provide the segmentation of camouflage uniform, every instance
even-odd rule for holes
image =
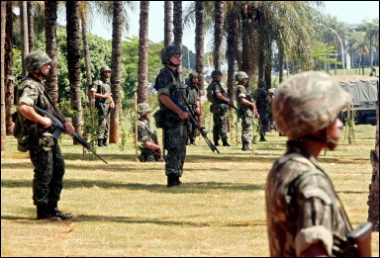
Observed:
[[[180,120],[176,114],[160,102],[160,109],[165,112],[166,118],[164,126],[164,146],[167,151],[165,168],[165,173],[168,177],[171,174],[181,177],[183,172],[183,167],[186,155],[186,143],[188,135],[187,122],[188,121]],[[175,97],[182,106],[187,107],[182,97],[183,95],[186,99],[188,95],[188,88],[186,84],[182,84],[179,76],[178,71],[174,71],[166,65],[160,72],[156,79],[155,87],[157,88],[157,95],[166,94],[166,95]]]
[[[306,72],[295,76],[282,83],[276,91],[273,106],[274,118],[279,129],[288,136],[287,151],[283,156],[276,160],[268,175],[265,191],[266,210],[270,256],[298,256],[310,246],[320,242],[329,256],[337,255],[343,251],[338,248],[338,242],[346,241],[349,233],[352,229],[348,218],[339,199],[329,176],[321,167],[316,158],[302,148],[303,139],[311,139],[316,142],[322,141],[329,147],[329,137],[318,139],[314,136],[308,136],[314,132],[325,132],[325,128],[334,122],[341,109],[346,105],[350,98],[349,94],[344,92],[337,83],[326,74],[319,72]]]
[[[197,103],[200,99],[199,94],[198,85],[192,82],[193,74],[190,74],[189,79],[188,85],[189,89],[188,103],[191,109],[191,113],[197,116],[196,114]],[[196,127],[190,123],[189,124],[189,134],[188,132],[189,142],[190,144],[194,144],[195,143],[195,139],[197,135],[198,131]],[[195,75],[198,76],[198,74]]]
[[[139,160],[143,162],[150,162],[159,161],[161,156],[157,154],[157,153],[150,149],[146,148],[142,146],[142,143],[146,141],[155,142],[152,136],[154,135],[150,130],[150,125],[149,120],[139,120],[138,123],[138,140],[141,144],[140,145],[140,151]]]
[[[111,108],[110,110],[111,99],[109,98],[105,99],[101,99],[99,98],[95,100],[95,105],[98,109],[99,118],[98,123],[98,139],[101,140],[103,139],[103,143],[106,143],[109,136],[110,120]],[[105,80],[104,78],[100,77],[98,80],[94,81],[91,87],[90,91],[98,93],[103,95],[107,93],[111,96],[112,96],[111,86],[109,80]],[[103,112],[99,104],[97,103],[102,102],[104,107],[105,115]],[[102,70],[101,73],[103,72]]]
[[[34,167],[33,192],[33,202],[37,207],[37,219],[51,218],[55,220],[60,220],[57,216],[63,219],[68,219],[72,218],[73,214],[63,214],[57,210],[57,204],[60,198],[63,185],[62,183],[65,172],[65,163],[57,140],[53,137],[52,128],[45,128],[39,123],[34,122],[27,119],[19,112],[18,117],[22,126],[26,132],[29,132],[29,152],[31,161]],[[24,104],[32,107],[36,106],[53,114],[57,115],[52,105],[53,101],[47,92],[43,82],[29,73],[29,75],[23,78],[17,92],[18,104]],[[51,62],[47,54],[41,51],[34,51],[29,54],[26,59],[27,71],[34,72],[45,64]],[[34,60],[37,64],[33,64]]]
[[[238,104],[239,114],[240,112],[240,117],[242,120],[242,138],[243,148],[244,150],[248,149],[252,139],[253,125],[253,114],[252,107],[247,105],[243,104],[240,98],[244,98],[248,101],[252,102],[251,95],[251,90],[249,86],[247,85],[248,86],[243,85],[241,81],[243,78],[237,77],[239,76],[241,72],[240,72],[236,75],[238,83],[236,87],[236,100]],[[244,78],[248,78],[247,74],[243,72]]]
[[[228,105],[226,104],[220,99],[216,96],[216,93],[219,92],[223,95],[226,95],[226,92],[222,86],[221,83],[213,80],[208,87],[211,87],[213,92],[212,94],[213,96],[211,103],[212,101],[212,106],[216,108],[212,111],[213,115],[214,126],[213,129],[213,139],[215,143],[215,145],[219,145],[217,143],[220,138],[221,138],[223,142],[227,142],[228,137],[227,134],[228,130],[226,113],[228,109]]]
[[[266,89],[265,85],[265,81],[261,80],[260,79],[258,88],[256,91],[256,105],[260,118],[260,135],[261,139],[259,140],[265,140],[265,135],[268,130],[269,121],[268,116],[268,104],[269,104],[267,100],[270,98]]]

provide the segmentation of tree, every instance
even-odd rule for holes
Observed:
[[[182,54],[182,37],[183,33],[182,24],[182,1],[173,1],[173,24],[174,30],[173,28],[174,40],[174,45],[176,45],[180,50]],[[180,75],[180,79],[182,80],[183,79],[182,70],[182,66],[180,65],[177,69]]]
[[[139,51],[138,74],[138,78],[137,99],[137,103],[142,103],[147,101],[148,75],[148,42],[149,14],[149,1],[140,1],[140,18],[139,41]]]
[[[195,6],[195,25],[196,23],[195,32],[195,42],[196,58],[196,62],[195,69],[199,76],[199,87],[200,95],[203,96],[204,94],[204,58],[203,60],[204,52],[204,36],[205,32],[204,23],[204,1],[196,1]],[[204,127],[204,107],[202,104],[200,111],[199,124]]]
[[[171,1],[164,1],[164,45],[165,47],[172,44],[172,28],[173,10],[173,6],[172,8],[173,2]]]
[[[67,23],[66,27],[67,37],[67,59],[69,76],[71,95],[71,107],[74,112],[72,119],[72,123],[77,134],[81,135],[82,114],[81,95],[81,70],[80,61],[81,53],[80,49],[81,45],[79,27],[80,29],[79,5],[79,1],[66,1],[66,19]]]
[[[215,1],[215,7],[214,14],[215,18],[214,29],[214,48],[215,46],[214,53],[214,68],[218,70],[221,70],[222,48],[223,38],[224,14],[224,9],[223,11],[224,6],[224,2],[222,1]]]
[[[378,23],[379,23],[377,18],[372,24],[372,22],[368,22],[363,24],[359,26],[359,30],[361,30],[365,32],[366,33],[365,36],[366,38],[369,42],[369,49],[370,53],[369,54],[370,62],[370,66],[373,66],[373,43],[378,39],[379,31]],[[376,25],[377,23],[377,27]]]
[[[364,59],[363,61],[364,54],[368,54],[369,52],[368,44],[365,38],[365,32],[357,31],[352,31],[352,32],[348,41],[348,48],[350,52],[354,52],[358,53],[359,59],[358,57],[359,66],[360,68],[360,62],[362,66],[362,73],[364,76]]]
[[[5,28],[6,20],[6,6],[7,2],[2,0],[1,5],[1,25],[2,23],[1,30],[1,83],[1,135],[1,151],[5,150],[6,140],[5,119],[5,105],[4,107],[5,99],[5,86],[4,79],[5,81],[4,74],[4,56],[5,50],[4,46],[5,40]]]
[[[119,127],[119,114],[121,110],[120,103],[120,83],[121,73],[120,75],[121,68],[122,46],[122,35],[124,18],[123,17],[123,1],[113,1],[113,13],[112,36],[111,73],[111,86],[113,99],[115,103],[115,108],[111,111],[110,134],[110,143],[118,143]]]

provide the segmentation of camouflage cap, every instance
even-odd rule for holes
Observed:
[[[27,71],[30,72],[38,71],[44,65],[51,62],[52,61],[51,59],[45,52],[41,51],[34,51],[30,53],[29,53],[25,59],[26,67]]]
[[[221,75],[223,75],[223,73],[219,70],[214,70],[211,74],[211,78],[215,78]]]
[[[194,77],[199,77],[199,74],[196,72],[191,72],[189,75],[189,81],[191,82]]]
[[[278,131],[282,132],[287,135],[290,140],[295,140],[309,134],[323,129],[327,127],[336,119],[343,108],[351,99],[351,95],[342,89],[337,82],[329,75],[323,72],[316,72],[312,71],[298,74],[281,83],[275,92],[275,97],[272,106],[273,115]]]
[[[249,78],[247,74],[243,71],[240,71],[236,73],[235,76],[235,81],[238,81],[239,82],[246,78],[247,79]]]
[[[107,65],[105,65],[101,67],[100,70],[100,74],[102,75],[104,71],[111,71],[110,67]]]
[[[268,88],[268,93],[270,93],[274,94],[275,92],[275,88],[270,88],[269,90]]]
[[[149,104],[145,103],[141,103],[137,105],[137,111],[140,116],[142,116],[146,114],[147,113],[152,111],[151,106],[150,108]]]
[[[170,59],[170,57],[178,54],[181,55],[181,51],[180,50],[177,46],[173,45],[168,45],[170,46],[166,46],[163,50],[162,48],[161,55],[161,63],[164,64]]]

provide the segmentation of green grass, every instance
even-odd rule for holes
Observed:
[[[286,137],[279,137],[276,132],[268,133],[268,142],[260,142],[253,146],[254,152],[241,152],[241,146],[219,147],[220,154],[212,153],[202,138],[197,138],[197,146],[188,146],[182,181],[184,187],[166,188],[166,179],[164,171],[164,163],[144,163],[136,162],[132,139],[128,139],[125,150],[121,151],[119,145],[111,144],[109,148],[98,148],[97,153],[107,159],[109,164],[105,164],[90,153],[83,154],[82,146],[73,146],[71,138],[67,136],[62,137],[61,146],[66,164],[66,173],[64,179],[64,187],[59,204],[60,210],[73,212],[75,216],[71,221],[54,223],[35,220],[35,209],[32,199],[32,187],[33,169],[27,153],[17,152],[15,139],[11,136],[6,137],[7,147],[1,154],[1,256],[8,256],[136,256],[269,256],[266,227],[264,189],[267,174],[274,160],[283,153]],[[350,219],[354,227],[367,220],[368,212],[368,186],[371,182],[372,169],[368,154],[375,144],[375,127],[368,125],[356,126],[356,144],[348,144],[347,140],[342,139],[337,151],[322,153],[319,159],[323,167],[329,172]],[[372,256],[379,256],[379,240],[378,233],[372,233]],[[157,130],[161,143],[161,130]]]

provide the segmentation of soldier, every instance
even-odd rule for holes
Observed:
[[[226,112],[228,108],[228,104],[225,103],[230,103],[230,99],[226,97],[226,93],[221,84],[222,72],[218,70],[214,70],[211,74],[212,81],[209,85],[207,89],[208,100],[212,102],[212,104],[209,111],[213,113],[214,126],[213,129],[213,137],[215,146],[219,146],[218,142],[221,137],[224,146],[230,146],[228,142],[227,129],[228,129],[227,124]]]
[[[244,71],[240,71],[235,74],[235,79],[238,83],[236,89],[236,98],[238,105],[239,111],[239,115],[242,120],[242,150],[245,151],[251,150],[250,147],[252,137],[253,125],[253,121],[254,111],[256,107],[254,103],[251,98],[251,91],[248,84],[248,75]]]
[[[147,103],[141,103],[137,105],[139,117],[138,125],[138,141],[141,143],[140,150],[139,160],[142,162],[146,162],[163,161],[161,154],[161,148],[158,144],[157,134],[150,132],[150,125],[149,120],[151,113],[152,109]]]
[[[62,189],[63,176],[65,172],[65,166],[63,157],[58,142],[52,135],[52,119],[39,115],[33,107],[36,106],[49,112],[53,113],[63,121],[66,129],[65,133],[72,135],[75,133],[75,129],[69,120],[62,115],[56,108],[44,85],[44,79],[49,74],[51,67],[51,59],[44,51],[35,51],[28,54],[25,60],[28,75],[23,78],[18,90],[17,95],[19,100],[18,107],[18,118],[24,131],[28,132],[30,158],[34,168],[33,193],[33,201],[37,209],[37,219],[58,221],[71,219],[74,215],[70,213],[62,213],[57,206]]]
[[[271,99],[268,94],[266,87],[266,83],[264,79],[260,79],[258,83],[258,88],[256,91],[256,104],[260,118],[260,141],[268,141],[265,139],[265,135],[268,130],[269,121],[268,118],[268,105],[271,101]]]
[[[317,160],[319,154],[325,148],[332,150],[336,148],[344,125],[338,117],[339,113],[347,104],[351,98],[330,75],[323,72],[305,72],[296,75],[283,82],[276,90],[273,106],[273,114],[278,130],[285,133],[288,138],[286,153],[275,162],[267,177],[265,192],[268,235],[270,252],[270,256],[337,256],[341,250],[337,246],[347,239],[348,234],[352,229],[348,218],[327,173],[320,165]],[[349,254],[340,253],[341,257]]]
[[[371,71],[369,75],[370,76],[372,76],[376,77],[376,67],[374,66],[372,66]]]
[[[273,117],[272,110],[272,104],[274,96],[275,89],[273,88],[269,89],[268,90],[268,94],[271,99],[271,101],[268,106],[268,125],[269,131],[276,130],[276,129]]]
[[[188,103],[191,109],[192,114],[194,114],[196,119],[199,116],[200,112],[200,100],[198,86],[199,77],[198,73],[194,72],[193,72],[189,74],[189,79],[187,84],[189,87],[189,92]],[[196,145],[195,143],[195,139],[198,133],[197,128],[190,123],[189,124],[188,143],[191,145]]]
[[[111,73],[111,69],[106,65],[100,68],[100,78],[92,83],[90,92],[91,96],[95,101],[95,105],[98,109],[99,118],[98,123],[99,128],[98,135],[98,147],[108,146],[108,142],[110,123],[110,115],[111,111],[115,106],[112,96],[111,88],[109,80]]]
[[[167,187],[179,186],[181,183],[179,179],[183,173],[183,167],[186,155],[186,144],[188,132],[187,128],[187,124],[189,121],[189,114],[178,106],[171,98],[176,99],[185,108],[188,95],[188,87],[186,84],[182,84],[177,69],[180,65],[181,61],[181,53],[178,47],[174,45],[168,45],[161,52],[161,61],[164,65],[156,79],[155,88],[156,86],[160,109],[166,118],[163,119],[164,147],[168,152],[166,157],[165,172],[167,179]]]

